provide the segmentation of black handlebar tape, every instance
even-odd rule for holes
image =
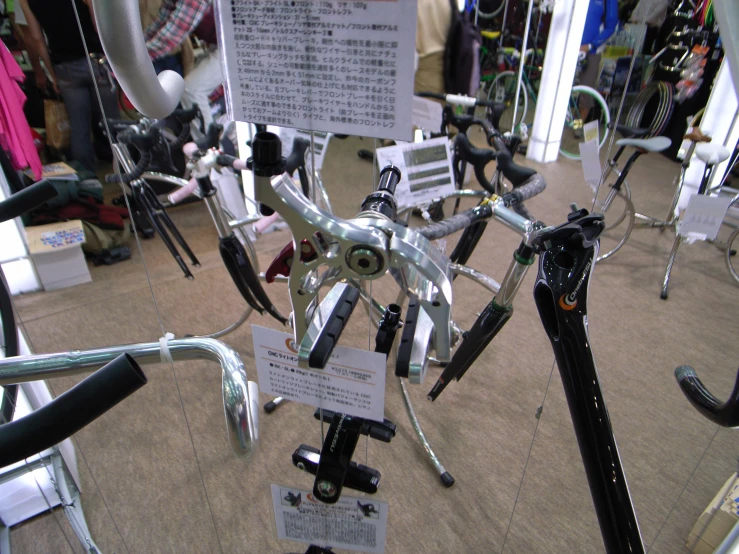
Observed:
[[[191,128],[189,123],[183,123],[181,130],[175,141],[169,146],[174,149],[179,149],[183,147],[187,143],[190,136],[190,132]]]
[[[445,219],[439,222],[415,229],[421,235],[430,240],[436,240],[452,234],[468,227],[479,221],[489,219],[492,215],[492,209],[490,205],[486,204],[475,207]]]
[[[723,403],[713,395],[708,390],[698,377],[694,369],[689,366],[680,366],[675,371],[675,377],[681,389],[692,405],[705,417],[715,424],[726,427],[739,427],[739,373],[733,390],[728,400]]]
[[[205,136],[199,140],[195,140],[195,143],[200,150],[206,150],[210,148],[217,148],[219,144],[219,139],[223,129],[222,125],[215,123],[211,123]]]
[[[0,468],[22,460],[57,444],[78,431],[112,408],[147,383],[147,378],[133,358],[125,353],[118,357],[46,405],[24,417],[10,423],[0,426]]]
[[[139,179],[146,171],[151,160],[151,153],[148,151],[142,151],[139,161],[132,172],[121,174],[112,174],[106,176],[106,182],[110,184],[121,183],[128,184],[135,180]]]
[[[506,206],[509,207],[519,204],[539,194],[544,191],[546,187],[546,183],[543,177],[539,173],[534,173],[521,185],[516,188],[512,191],[503,195],[502,199]]]
[[[58,193],[56,189],[47,179],[44,179],[11,195],[6,199],[0,202],[0,222],[8,221],[25,213],[56,197]]]

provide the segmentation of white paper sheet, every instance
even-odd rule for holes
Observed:
[[[376,150],[379,169],[391,164],[399,168],[401,172],[401,179],[396,187],[395,196],[398,207],[418,206],[437,198],[442,194],[455,191],[450,144],[448,137],[441,137],[418,143],[412,143],[381,148]]]
[[[388,504],[369,497],[354,497],[343,494],[336,504],[325,504],[315,500],[309,491],[272,484],[271,488],[276,527],[279,539],[291,540],[319,546],[346,549],[354,551],[376,554],[384,554],[388,514]]]
[[[255,357],[261,392],[317,407],[379,421],[384,419],[384,402],[386,357],[378,353],[340,346],[336,346],[325,369],[303,369],[298,366],[298,356],[292,334],[252,325]]]
[[[731,197],[718,197],[694,194],[690,198],[685,213],[678,227],[678,233],[683,236],[688,237],[696,237],[701,236],[713,241],[717,235],[732,199]]]
[[[219,31],[219,48],[225,69],[227,101],[230,117],[235,120],[379,138],[409,140],[413,133],[411,124],[417,3],[404,0],[367,0],[360,2],[286,2],[282,0],[216,0]]]

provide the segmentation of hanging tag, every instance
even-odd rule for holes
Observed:
[[[599,154],[599,146],[596,140],[580,143],[579,146],[583,173],[585,182],[595,191],[601,176],[601,170]]]
[[[583,124],[584,142],[594,141],[599,145],[600,144],[599,129],[599,122],[600,121],[597,120],[590,122]]]
[[[504,102],[505,98],[505,90],[504,86],[500,85],[496,87],[495,91],[495,95],[494,101],[497,102]]]
[[[324,369],[305,369],[298,366],[298,351],[295,346],[292,334],[252,325],[253,344],[260,388],[262,392],[297,402],[373,420],[382,421],[384,417],[384,402],[386,357],[378,353],[341,346],[335,347]]]
[[[443,110],[441,104],[426,98],[414,96],[413,101],[412,124],[420,129],[434,133],[438,133],[441,127]]]
[[[452,159],[449,137],[440,137],[419,143],[412,143],[381,148],[376,150],[378,167],[382,168],[391,164],[399,168],[402,176],[398,184],[394,195],[399,208],[411,206],[415,207],[427,203],[443,194],[453,192],[455,188],[452,169]]]
[[[381,554],[385,552],[385,545],[388,515],[388,503],[376,500],[370,497],[355,497],[344,495],[334,504],[324,504],[315,499],[311,491],[271,484],[271,488],[274,513],[278,539],[289,540],[326,547],[338,548],[373,554]]]
[[[681,236],[690,237],[701,236],[709,240],[715,240],[732,199],[731,197],[723,197],[694,194],[690,198],[684,215],[678,227],[677,231]]]

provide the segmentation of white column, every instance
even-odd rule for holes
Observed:
[[[543,66],[541,82],[538,94],[535,117],[527,148],[527,158],[540,162],[551,162],[557,159],[569,100],[573,83],[589,2],[589,0],[557,0],[554,5]]]
[[[700,128],[702,132],[712,137],[712,143],[722,144],[732,152],[739,140],[739,104],[732,74],[727,58],[724,58],[715,79],[707,105],[701,121]],[[680,211],[686,207],[690,196],[696,193],[700,184],[706,166],[694,155],[685,176],[685,182],[678,204]],[[717,185],[725,171],[729,160],[719,164],[713,175],[712,180],[709,186]]]

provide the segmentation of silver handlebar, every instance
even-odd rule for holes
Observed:
[[[258,440],[258,389],[256,383],[248,381],[243,361],[235,350],[215,339],[193,337],[167,341],[169,353],[173,360],[205,359],[218,362],[222,369],[223,400],[230,445],[235,455],[241,457],[249,456],[256,448]],[[0,360],[0,385],[4,385],[78,374],[88,372],[93,368],[101,367],[121,354],[128,353],[140,364],[150,364],[161,363],[161,343],[154,342],[105,347],[89,350],[6,358]]]
[[[167,70],[157,76],[147,51],[141,23],[138,0],[92,0],[97,27],[105,55],[112,68],[116,78],[129,99],[138,111],[151,118],[165,118],[173,112],[180,100],[185,87],[183,78],[175,72]]]

